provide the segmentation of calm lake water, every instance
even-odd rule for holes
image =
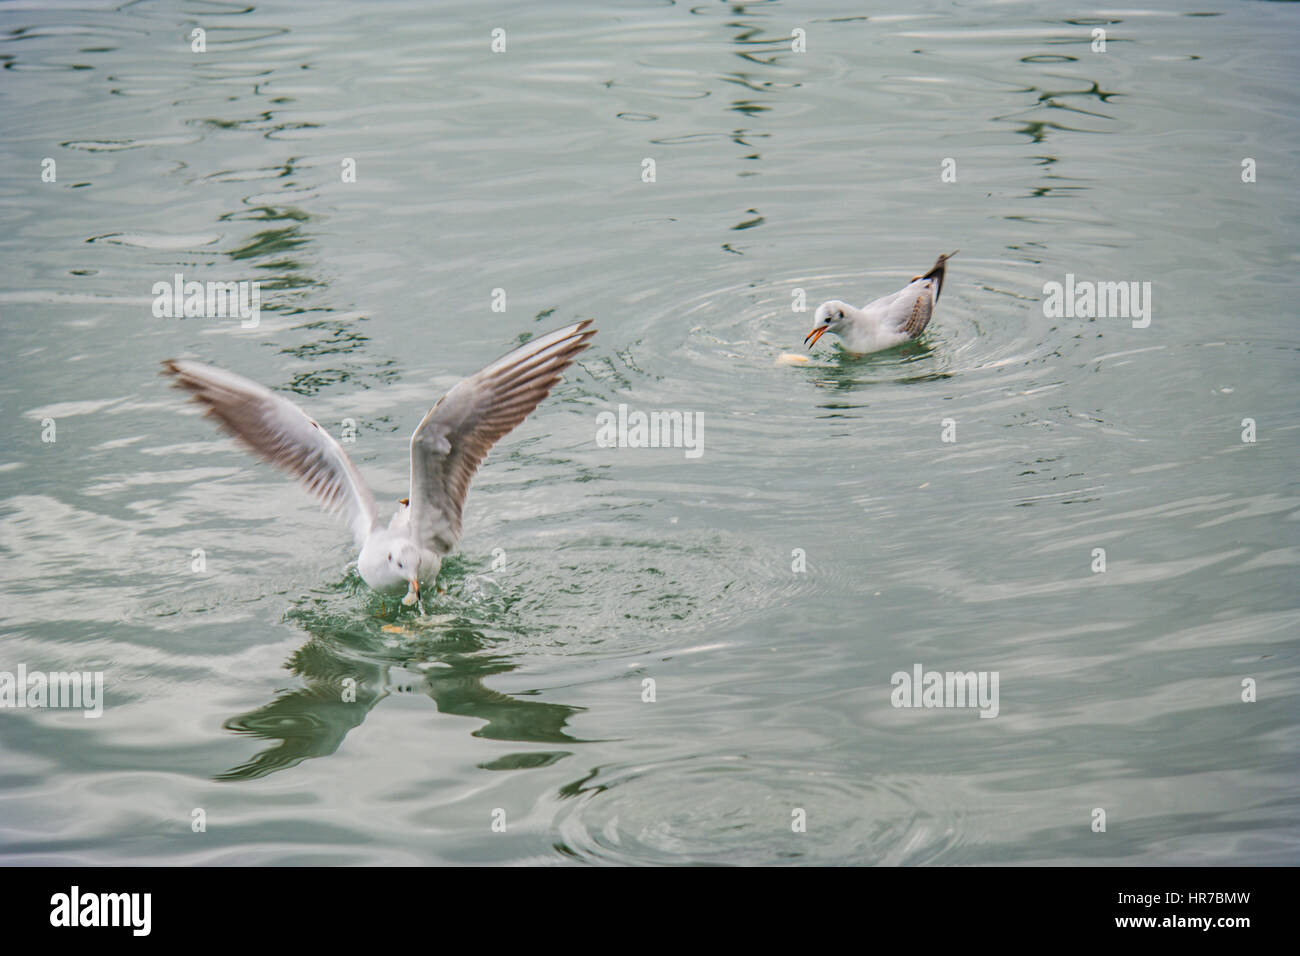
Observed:
[[[1300,7],[1262,2],[1142,3],[1121,9],[1047,3],[439,3],[436,14],[393,3],[69,3],[0,4],[0,327],[5,446],[0,454],[0,672],[102,672],[104,713],[0,708],[0,862],[11,864],[712,863],[769,864],[1300,863],[1300,646],[1297,319]],[[350,569],[349,535],[295,486],[224,438],[156,374],[160,360],[179,355],[235,369],[292,397],[347,445],[386,509],[406,493],[408,435],[442,390],[527,337],[590,316],[601,333],[544,404],[489,456],[468,498],[465,536],[422,620],[370,594]],[[825,338],[806,365],[776,364],[801,346],[821,300],[865,301],[895,289],[955,248],[942,300],[922,342],[857,360]],[[260,282],[261,320],[154,317],[152,287],[180,272],[187,280]],[[702,451],[597,446],[597,415],[620,406],[703,415]],[[998,710],[894,707],[894,674],[915,670],[997,675]],[[1045,314],[1045,283],[1149,282],[1149,321]]]

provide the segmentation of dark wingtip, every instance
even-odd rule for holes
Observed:
[[[584,349],[589,343],[589,339],[597,333],[598,329],[590,327],[595,320],[591,318],[579,320],[574,327],[567,340],[580,345]]]
[[[926,279],[936,279],[935,301],[937,302],[941,294],[946,270],[946,263],[948,259],[957,254],[961,250],[955,250],[954,252],[940,255],[931,270],[919,278]]]
[[[576,348],[574,355],[581,351],[585,350],[590,344],[590,339],[597,334],[598,329],[593,327],[589,327],[594,320],[589,318],[581,321],[578,325],[572,340]]]
[[[164,360],[160,363],[161,367],[159,372],[160,376],[167,377],[171,380],[172,387],[185,389],[184,378],[184,374],[178,364],[178,360],[169,358]]]

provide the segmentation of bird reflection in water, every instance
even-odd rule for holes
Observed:
[[[440,713],[471,717],[486,721],[473,735],[495,740],[567,745],[584,742],[569,735],[564,728],[573,715],[585,709],[509,696],[485,686],[487,679],[516,669],[513,655],[489,653],[490,647],[501,642],[462,620],[412,631],[402,626],[401,641],[391,641],[378,623],[335,620],[301,609],[291,614],[313,636],[293,653],[284,666],[304,684],[253,710],[230,718],[222,725],[228,730],[274,743],[251,759],[216,777],[228,781],[253,779],[295,766],[306,759],[332,755],[350,731],[361,724],[374,707],[392,693],[423,693],[431,697]],[[484,769],[505,770],[547,766],[570,754],[567,750],[511,753],[481,765]]]

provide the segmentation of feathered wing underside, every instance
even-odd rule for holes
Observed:
[[[453,549],[461,534],[462,510],[472,477],[490,448],[520,423],[543,400],[579,352],[585,349],[596,330],[588,328],[592,320],[585,320],[526,343],[451,388],[421,421],[411,438],[410,524],[416,541],[442,555]]]
[[[261,385],[230,372],[190,361],[168,360],[163,363],[164,373],[173,377],[175,386],[186,390],[222,428],[263,459],[300,480],[328,511],[343,515],[360,545],[377,522],[377,507],[370,489],[338,442],[294,404]]]
[[[914,279],[913,284],[920,284],[899,329],[913,338],[919,336],[927,327],[941,293],[946,270],[946,261],[957,252],[939,256],[931,270],[925,274]]]
[[[920,335],[929,323],[933,310],[935,298],[932,288],[928,285],[922,287],[912,301],[910,309],[901,327],[901,331],[914,338]]]

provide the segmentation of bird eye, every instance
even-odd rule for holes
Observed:
[[[393,558],[391,551],[387,556],[387,560],[391,562]]]

